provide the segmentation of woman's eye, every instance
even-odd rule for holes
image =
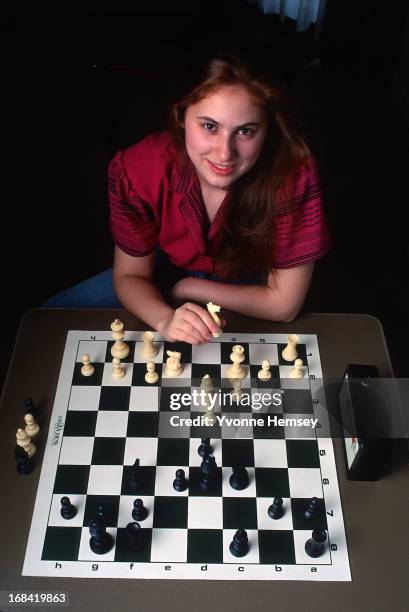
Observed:
[[[252,130],[249,128],[241,128],[241,129],[237,131],[242,135],[246,136],[252,134]]]
[[[214,127],[215,128],[214,124],[208,123],[204,123],[206,124],[202,124],[202,127],[207,131],[213,131]]]

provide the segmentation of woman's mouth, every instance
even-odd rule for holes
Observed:
[[[205,160],[208,162],[209,166],[214,173],[225,176],[233,173],[237,165],[238,164],[229,164],[231,165],[223,164],[218,164],[214,163],[209,160]]]

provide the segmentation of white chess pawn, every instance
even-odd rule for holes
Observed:
[[[208,303],[207,304],[207,309],[210,315],[218,327],[219,329],[215,332],[212,333],[213,337],[220,337],[223,333],[221,329],[221,320],[218,315],[217,313],[219,313],[221,309],[221,307],[211,302],[210,302]]]
[[[294,368],[290,371],[289,376],[289,378],[299,379],[304,378],[305,373],[303,367],[303,363],[302,359],[296,359],[294,363]]]
[[[113,366],[112,369],[112,377],[115,379],[120,379],[124,377],[126,372],[124,367],[121,363],[120,359],[116,357],[114,357],[112,361]]]
[[[242,383],[241,379],[234,379],[233,382],[233,388],[230,392],[231,396],[231,401],[235,403],[239,403],[242,396]]]
[[[111,324],[112,337],[115,341],[111,348],[111,356],[121,359],[125,359],[129,354],[129,347],[123,340],[125,336],[123,329],[124,326],[122,322],[117,319]]]
[[[234,379],[237,378],[241,379],[246,377],[246,368],[241,365],[245,358],[244,353],[244,347],[240,345],[234,345],[232,351],[230,355],[230,359],[232,360],[233,364],[229,369],[227,374],[228,378]]]
[[[297,357],[298,355],[296,347],[300,340],[296,334],[289,334],[288,337],[288,343],[282,352],[282,357],[285,361],[289,361],[293,362]]]
[[[82,356],[82,361],[83,365],[81,369],[81,374],[84,376],[91,376],[94,372],[94,368],[92,364],[90,362],[90,357],[87,353]]]
[[[181,356],[181,352],[167,350],[168,357],[166,361],[166,375],[169,377],[176,377],[181,375],[183,371],[183,367],[180,362]]]
[[[145,375],[145,381],[150,384],[153,384],[157,382],[159,378],[158,374],[155,370],[155,364],[152,362],[148,362],[146,366],[147,368],[147,372]]]
[[[271,379],[270,362],[267,360],[263,360],[261,369],[259,370],[257,375],[259,379],[264,381],[269,380]]]
[[[200,398],[202,407],[207,408],[211,405],[209,395],[213,389],[213,382],[209,374],[206,374],[202,379],[200,386],[201,393],[200,394]]]
[[[34,455],[36,451],[36,447],[31,441],[31,439],[23,429],[19,428],[16,433],[16,438],[17,444],[23,448],[27,453],[30,458]]]
[[[217,418],[211,406],[208,406],[204,418],[204,422],[206,426],[213,426],[217,422]]]
[[[30,438],[34,437],[39,433],[40,429],[38,425],[35,421],[33,416],[29,413],[24,416],[24,420],[26,424],[25,431],[28,436],[30,436]]]
[[[158,350],[157,346],[155,346],[153,342],[154,338],[154,334],[150,331],[145,331],[142,336],[143,343],[142,356],[146,359],[152,359],[158,354]]]

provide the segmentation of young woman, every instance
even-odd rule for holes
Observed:
[[[279,321],[290,321],[297,315],[304,301],[311,279],[315,261],[330,249],[330,239],[324,216],[316,167],[306,144],[293,122],[284,93],[236,59],[213,59],[198,85],[171,109],[170,131],[150,135],[137,144],[117,153],[109,168],[111,231],[116,244],[113,277],[116,294],[125,308],[172,341],[180,340],[195,344],[207,342],[215,329],[213,321],[205,308],[198,305],[211,301],[225,308],[254,317]],[[159,259],[179,272],[178,277],[173,276],[171,296],[181,306],[174,308],[165,301],[154,274]]]

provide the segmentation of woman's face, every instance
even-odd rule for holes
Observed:
[[[248,172],[256,162],[261,152],[267,130],[267,118],[264,109],[258,105],[244,88],[236,86],[222,88],[193,105],[188,107],[185,114],[185,139],[187,152],[196,169],[201,185],[205,188],[226,190],[241,176]]]

